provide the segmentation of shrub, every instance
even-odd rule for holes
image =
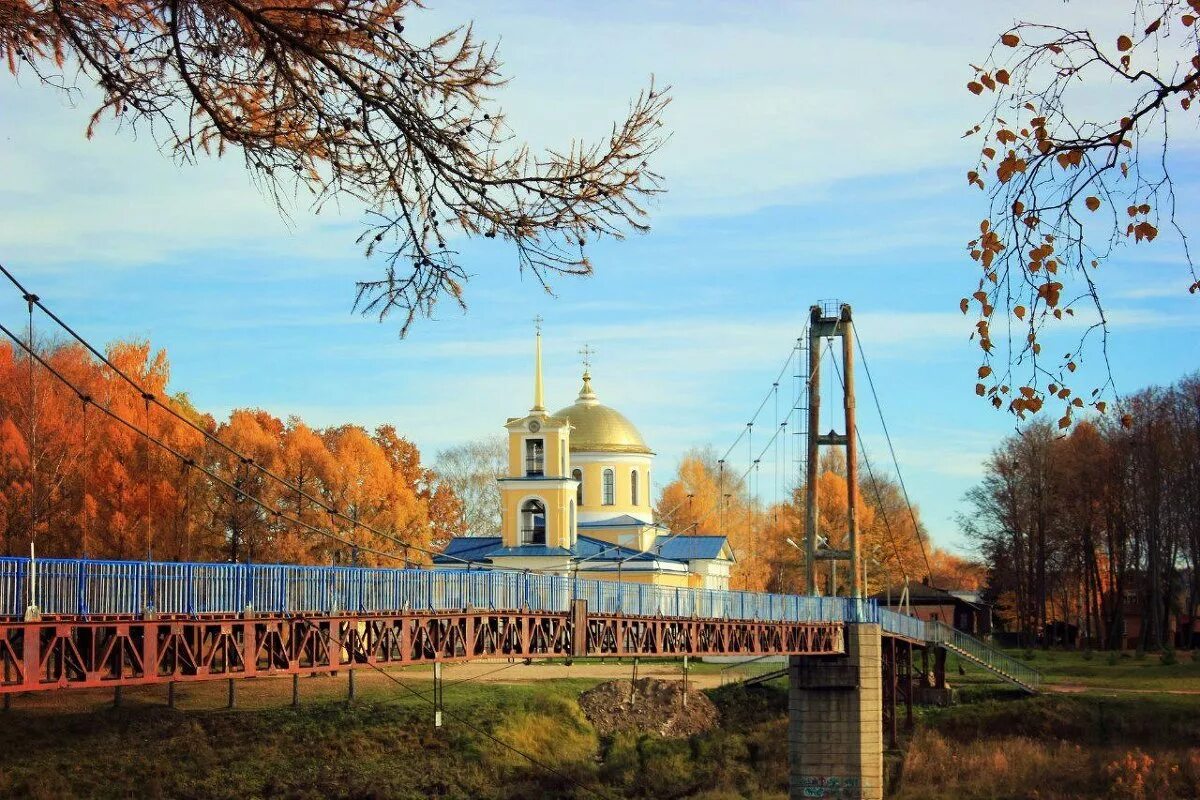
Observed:
[[[1138,749],[1125,753],[1125,756],[1107,765],[1105,772],[1112,782],[1109,792],[1113,800],[1155,800],[1172,796],[1172,782],[1179,772],[1179,767],[1154,758]]]
[[[1119,661],[1119,654],[1115,651],[1110,651],[1110,652],[1107,658],[1107,664],[1110,666],[1116,666]]]
[[[1176,653],[1173,647],[1167,646],[1160,655],[1160,663],[1165,666],[1170,666],[1178,663]]]

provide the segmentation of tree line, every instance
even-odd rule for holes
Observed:
[[[1114,414],[1079,422],[1066,436],[1049,423],[1038,419],[1004,440],[986,461],[984,479],[966,495],[971,509],[961,522],[988,565],[988,586],[1007,624],[1028,644],[1056,637],[1063,627],[1077,628],[1079,644],[1115,649],[1130,643],[1148,650],[1171,646],[1173,629],[1182,614],[1191,617],[1200,601],[1200,373],[1167,387],[1145,389],[1124,400]]]
[[[731,470],[722,468],[714,449],[693,449],[681,461],[677,477],[662,488],[656,508],[656,518],[673,532],[687,535],[726,534],[736,557],[731,582],[735,588],[784,593],[805,593],[805,554],[787,540],[803,546],[805,523],[805,489],[802,484],[783,491],[779,500],[768,501]],[[877,471],[872,479],[860,480],[856,510],[868,594],[926,580],[944,589],[977,589],[983,574],[976,564],[932,545],[917,508],[910,509],[897,480]],[[833,549],[845,549],[848,500],[844,456],[829,450],[822,459],[818,473],[818,529]],[[840,564],[832,576],[828,561],[818,564],[818,582],[821,593],[848,594],[850,580],[846,564]]]
[[[106,348],[109,360],[148,392],[234,450],[237,456],[155,407],[77,344],[38,344],[38,355],[92,400],[87,404],[73,391],[7,343],[0,348],[0,554],[27,554],[31,536],[42,556],[173,560],[388,564],[426,561],[422,551],[462,531],[462,506],[453,490],[422,462],[418,448],[387,424],[370,431],[352,424],[316,429],[294,416],[282,420],[260,409],[236,409],[222,421],[195,408],[186,393],[168,391],[169,364],[166,352],[143,341],[123,341]],[[101,412],[105,407],[179,453],[182,459]],[[370,531],[368,527],[411,544],[411,550]],[[313,529],[335,533],[348,545]]]

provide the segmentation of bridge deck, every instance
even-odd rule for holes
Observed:
[[[630,617],[617,614],[588,614],[581,605],[575,613],[514,611],[412,612],[391,615],[310,617],[261,616],[238,620],[165,620],[0,622],[0,693],[327,672],[367,666],[395,666],[489,658],[606,657],[678,657],[684,655],[834,654],[844,651],[843,623]]]
[[[815,655],[844,653],[844,625],[879,622],[887,634],[923,643],[920,621],[881,610],[871,601],[696,589],[680,589],[513,572],[38,559],[0,559],[0,693],[324,672],[363,667],[494,658]]]

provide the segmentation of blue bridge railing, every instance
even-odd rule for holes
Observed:
[[[61,616],[139,616],[145,613],[190,617],[252,613],[289,614],[385,613],[409,610],[461,610],[466,608],[565,612],[573,599],[585,599],[592,613],[773,621],[881,623],[889,631],[921,639],[921,621],[879,609],[875,602],[841,597],[821,597],[669,587],[509,571],[444,570],[262,564],[121,561],[0,557],[0,617],[21,618],[32,599],[42,614]]]

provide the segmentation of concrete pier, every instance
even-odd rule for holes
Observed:
[[[837,798],[841,800],[882,800],[884,793],[882,707],[883,703],[881,630],[878,624],[848,624],[846,628],[846,655],[830,657],[791,657],[789,661],[789,724],[790,798]]]

